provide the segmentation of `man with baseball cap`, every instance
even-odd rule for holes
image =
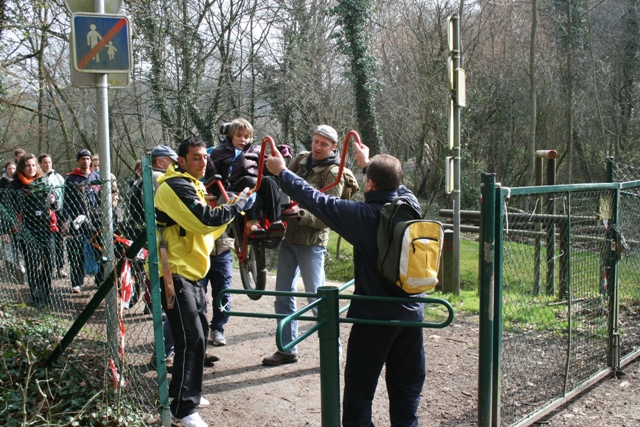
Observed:
[[[178,157],[176,152],[171,147],[164,145],[159,145],[151,150],[150,155],[152,162],[152,180],[155,191],[158,187],[158,178],[165,173],[168,167],[173,164],[176,165],[178,162]]]
[[[67,175],[65,180],[64,201],[61,216],[62,231],[69,234],[68,253],[72,289],[73,293],[79,293],[85,277],[84,263],[85,259],[84,252],[84,242],[87,238],[92,239],[101,229],[100,218],[99,193],[100,195],[99,175],[91,169],[92,153],[87,149],[81,149],[76,156],[78,167]],[[101,283],[103,270],[99,263],[100,268],[96,276],[96,283]],[[94,254],[99,261],[101,256],[98,251],[94,249]]]
[[[153,160],[159,158],[166,157],[170,158],[173,162],[178,163],[178,157],[175,151],[171,147],[164,145],[159,145],[151,150],[150,155]]]
[[[306,293],[315,293],[318,287],[324,286],[325,281],[324,266],[324,259],[329,236],[329,228],[308,211],[296,206],[289,210],[283,210],[283,219],[288,217],[285,236],[279,247],[276,283],[275,287],[277,291],[297,292],[298,276],[301,274]],[[289,166],[290,170],[304,179],[312,186],[320,188],[329,183],[334,182],[339,170],[340,157],[337,151],[338,133],[333,127],[323,124],[315,128],[312,141],[311,152],[304,152],[295,157]],[[261,363],[271,366],[298,362],[297,348],[295,347],[287,352],[276,351],[273,355],[265,357]],[[278,296],[275,300],[275,311],[279,314],[292,314],[296,309],[296,298]],[[283,328],[283,344],[287,344],[297,338],[297,321],[292,321]],[[344,184],[344,177],[339,184],[328,190],[327,194],[340,197]],[[330,168],[326,178],[327,183],[321,183],[326,168]]]

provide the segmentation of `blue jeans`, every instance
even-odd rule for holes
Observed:
[[[325,247],[319,246],[312,246],[292,245],[282,241],[279,247],[276,283],[276,291],[284,291],[297,292],[296,287],[299,275],[302,275],[305,292],[316,293],[318,287],[325,286],[324,260],[326,251]],[[275,312],[279,314],[290,314],[296,311],[296,297],[287,297],[278,296],[275,300]],[[285,345],[296,339],[298,335],[297,321],[291,321],[283,330],[283,341]],[[298,348],[294,347],[286,354],[296,354]],[[309,302],[315,300],[309,297]]]
[[[216,299],[221,292],[232,287],[232,256],[231,251],[226,251],[217,255],[210,255],[211,266],[205,278],[201,279],[200,283],[206,294],[207,290],[207,284],[211,282],[211,290],[213,310],[213,316],[210,323],[210,332],[217,330],[224,334],[224,326],[228,321],[229,316],[221,311],[216,303]],[[224,294],[221,300],[222,305],[229,311],[231,307],[230,304],[231,298],[231,294]]]

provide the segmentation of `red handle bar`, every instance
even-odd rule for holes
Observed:
[[[263,175],[264,163],[265,159],[266,147],[266,143],[269,142],[271,150],[271,155],[274,156],[278,150],[272,137],[267,135],[263,139],[261,145],[260,157],[259,160],[258,173],[255,186],[250,191],[250,195],[256,191],[260,188]]]
[[[342,151],[338,174],[335,181],[319,190],[319,191],[324,192],[338,185],[342,177],[345,162],[348,151],[348,143],[351,136],[353,136],[358,145],[362,148],[362,143],[359,134],[354,130],[350,130],[345,136]]]

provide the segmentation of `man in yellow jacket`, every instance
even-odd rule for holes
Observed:
[[[175,356],[169,394],[173,399],[171,403],[171,413],[186,427],[208,427],[198,413],[196,408],[206,406],[210,403],[202,395],[203,372],[208,332],[208,324],[206,316],[206,297],[199,283],[209,269],[209,255],[214,247],[214,242],[225,230],[227,226],[249,203],[248,188],[233,203],[211,208],[205,199],[206,190],[200,179],[204,177],[207,161],[206,144],[201,139],[193,137],[183,140],[178,149],[178,167],[171,165],[163,176],[158,179],[159,186],[154,197],[156,209],[160,258],[162,304],[171,328],[175,343]]]

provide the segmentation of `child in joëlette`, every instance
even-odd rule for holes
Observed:
[[[222,144],[212,150],[209,156],[205,178],[205,182],[216,174],[221,175],[225,190],[239,192],[247,187],[254,188],[257,178],[261,147],[252,143],[253,135],[253,127],[246,119],[238,118],[230,123],[227,137]],[[260,187],[257,192],[256,200],[252,208],[247,213],[249,220],[247,224],[250,233],[255,236],[267,233],[272,234],[283,234],[285,229],[280,217],[281,213],[279,187],[276,178],[270,175],[263,175]],[[265,210],[270,226],[266,231],[259,226],[258,220],[262,215]],[[217,187],[211,186],[211,190],[214,194]]]

